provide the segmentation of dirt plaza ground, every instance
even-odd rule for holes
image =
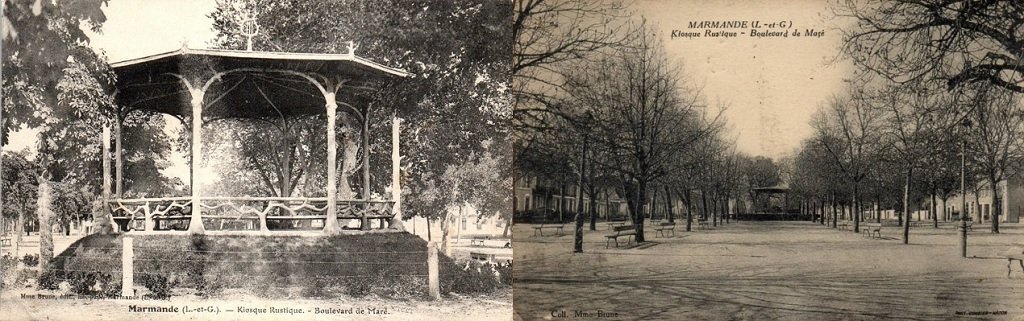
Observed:
[[[647,231],[648,243],[605,250],[605,235],[610,233],[606,224],[600,223],[597,231],[586,231],[583,254],[572,254],[571,226],[561,235],[534,236],[531,224],[515,225],[514,307],[516,320],[922,320],[1024,320],[1024,274],[1015,261],[1011,277],[1007,279],[1007,260],[998,255],[1013,246],[1024,247],[1024,225],[1004,224],[999,235],[990,234],[987,227],[979,225],[969,235],[968,259],[958,257],[956,230],[948,222],[935,229],[928,224],[912,227],[910,245],[902,245],[897,227],[883,227],[881,240],[808,222],[737,222],[703,231],[684,232],[685,226],[679,226],[675,237],[654,237],[654,231]]]

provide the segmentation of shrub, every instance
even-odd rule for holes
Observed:
[[[28,267],[33,267],[38,266],[39,262],[39,256],[37,255],[27,254],[23,257],[22,262]]]
[[[101,283],[101,286],[99,295],[106,298],[114,298],[120,296],[121,292],[121,283],[119,278],[116,278],[109,274],[103,274],[100,279]]]
[[[68,275],[67,280],[71,286],[71,292],[78,294],[90,294],[94,292],[93,288],[97,283],[97,272],[73,272]]]
[[[498,275],[498,279],[500,283],[507,286],[511,286],[513,281],[512,274],[513,269],[512,266],[512,261],[507,263],[499,263],[495,268]]]
[[[170,297],[170,288],[167,278],[161,275],[151,274],[143,274],[139,278],[139,283],[146,287],[150,291],[149,296],[156,299],[166,299]]]
[[[50,270],[42,271],[37,279],[37,283],[40,289],[53,290],[59,289],[60,285],[63,281],[64,273],[61,271]]]
[[[313,280],[304,283],[302,288],[301,295],[306,298],[321,298],[325,297],[327,293],[327,289],[330,285],[330,282],[320,278],[314,278]]]
[[[15,282],[16,274],[16,269],[18,261],[17,259],[8,254],[4,254],[3,256],[0,256],[0,289],[2,289],[8,284]]]
[[[488,263],[482,263],[475,261],[470,261],[463,263],[452,261],[442,262],[440,274],[441,279],[440,285],[442,294],[451,292],[467,294],[492,292],[502,285],[498,280],[494,274],[494,268],[492,264]]]

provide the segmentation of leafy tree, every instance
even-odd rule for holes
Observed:
[[[108,0],[85,0],[68,3],[64,2],[33,0],[4,0],[2,24],[2,61],[5,115],[0,132],[0,145],[7,145],[8,133],[22,126],[37,127],[45,119],[33,107],[42,104],[52,106],[57,104],[56,87],[60,79],[64,77],[63,70],[69,63],[69,57],[76,57],[81,63],[88,54],[86,49],[78,45],[88,42],[89,38],[81,27],[86,26],[97,32],[106,18],[101,9]]]
[[[10,152],[6,151],[0,156],[4,165],[0,189],[4,203],[0,208],[4,223],[8,220],[15,220],[15,233],[13,254],[17,257],[21,240],[21,235],[26,223],[30,221],[35,221],[38,183],[37,178],[41,170],[38,165],[27,159],[24,152]],[[3,228],[6,232],[6,224],[1,224]]]

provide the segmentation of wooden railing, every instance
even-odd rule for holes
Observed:
[[[201,202],[203,226],[208,230],[274,231],[279,230],[323,230],[327,214],[327,198],[263,197],[201,197]],[[164,198],[115,199],[108,201],[108,208],[114,219],[122,230],[159,231],[187,230],[192,218],[192,199],[188,197],[168,197]],[[387,200],[336,200],[336,215],[342,229],[351,229],[352,220],[358,221],[358,229],[387,228],[390,221],[395,215],[393,208],[395,202]]]

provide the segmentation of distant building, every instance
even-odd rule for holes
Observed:
[[[1001,200],[1002,213],[1000,218],[1001,222],[1017,223],[1024,212],[1024,185],[1020,179],[1013,179],[1000,182],[997,186]],[[967,208],[966,212],[975,222],[989,222],[995,210],[993,203],[993,196],[986,181],[978,184],[977,193],[969,187],[966,194]],[[937,212],[940,220],[950,220],[958,217],[963,211],[960,195],[953,195],[943,202],[942,198],[937,198]],[[924,210],[921,215],[926,215],[925,219],[932,219]],[[925,209],[931,209],[930,205],[926,205]]]

